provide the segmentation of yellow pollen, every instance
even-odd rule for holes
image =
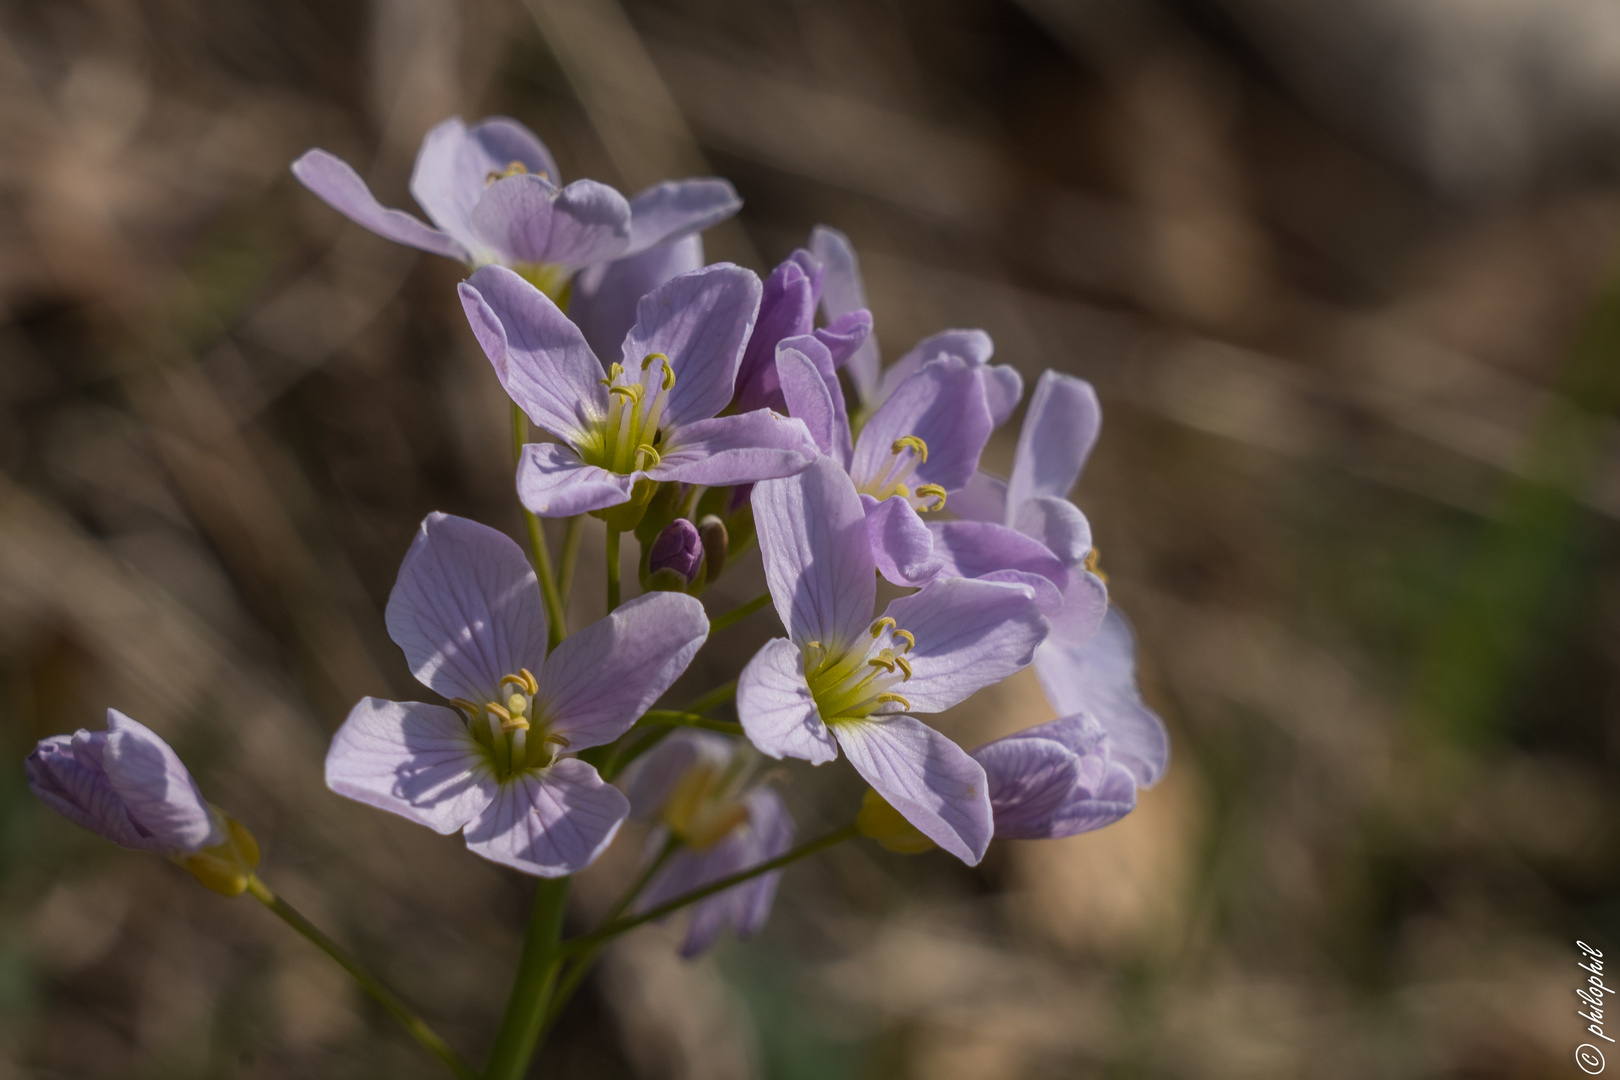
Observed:
[[[501,678],[500,686],[504,689],[509,684],[514,686],[523,692],[529,692],[530,683],[522,674],[507,674]],[[527,674],[526,668],[524,674]]]
[[[669,358],[663,353],[651,353],[646,356],[641,364],[643,372],[655,361],[662,363],[664,371],[662,378],[663,389],[668,390],[674,386],[675,376]]]
[[[896,493],[909,500],[913,494],[910,488],[904,484],[895,484],[895,491]]]
[[[892,636],[898,639],[903,639],[906,643],[906,650],[907,654],[915,648],[915,641],[914,637],[909,631],[902,629],[896,629]]]
[[[919,456],[922,462],[926,463],[928,455],[928,448],[925,441],[914,435],[907,435],[895,440],[891,447],[891,453],[898,455],[905,449],[911,449]]]
[[[880,703],[891,702],[900,703],[908,712],[912,707],[909,701],[901,695],[890,692],[879,693],[876,700]]]
[[[555,745],[564,748],[569,747],[570,741],[565,737],[559,734],[553,733],[548,733],[542,737],[541,742],[545,744]]]
[[[457,698],[453,698],[450,702],[451,705],[464,712],[470,719],[474,719],[479,715],[480,711],[479,707],[475,704],[465,699]]]
[[[894,656],[892,659],[894,665],[898,666],[903,673],[903,681],[907,681],[913,676],[913,671],[910,662],[903,656]]]
[[[917,497],[933,498],[937,499],[936,505],[924,509],[931,511],[940,511],[946,506],[946,491],[942,486],[935,484],[923,484],[916,489]]]
[[[525,681],[528,695],[532,698],[538,694],[538,685],[537,680],[532,671],[526,668],[521,668],[519,673]]]
[[[652,445],[644,443],[638,447],[635,453],[635,468],[639,470],[647,467],[642,463],[643,456],[651,458],[651,465],[655,467],[661,463],[661,455]]]
[[[896,666],[894,660],[880,655],[867,661],[868,666],[881,668],[890,673],[894,671]]]
[[[501,723],[500,728],[501,732],[520,731],[526,731],[530,729],[530,724],[527,718],[521,716],[511,717],[510,716]]]
[[[625,385],[615,385],[609,386],[609,395],[619,395],[635,403],[639,403],[644,393],[643,386],[633,383]]]
[[[1100,549],[1094,546],[1087,554],[1083,561],[1083,565],[1086,570],[1094,574],[1106,583],[1107,575],[1100,569]]]
[[[495,716],[504,724],[509,724],[513,719],[509,711],[503,706],[497,703],[491,702],[484,706],[485,711]]]
[[[874,639],[880,636],[885,628],[892,629],[896,627],[896,620],[888,616],[884,616],[871,626],[870,631],[871,635]]]
[[[488,172],[486,179],[486,185],[509,177],[528,173],[528,169],[522,162],[513,160],[502,170]],[[542,171],[539,175],[544,178],[546,174]]]

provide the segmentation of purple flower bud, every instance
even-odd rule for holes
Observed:
[[[698,529],[690,520],[678,518],[665,528],[653,542],[649,559],[649,574],[656,574],[662,570],[674,571],[688,585],[697,580],[703,568],[704,546]]]

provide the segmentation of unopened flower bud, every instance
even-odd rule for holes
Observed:
[[[855,822],[858,831],[890,851],[902,854],[918,854],[936,847],[935,843],[917,829],[875,790],[868,788],[863,797],[862,805]]]
[[[698,530],[688,519],[678,518],[665,527],[653,542],[649,554],[648,571],[650,588],[672,591],[684,591],[693,585],[702,583],[704,567],[704,546]]]
[[[728,531],[722,519],[715,515],[709,514],[701,518],[698,526],[706,561],[706,580],[711,581],[717,579],[724,570],[728,556],[729,540]]]

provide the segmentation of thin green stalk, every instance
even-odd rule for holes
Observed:
[[[733,721],[716,720],[704,717],[695,713],[673,710],[650,710],[641,717],[637,724],[694,727],[730,735],[742,735],[741,725]]]
[[[738,679],[733,679],[728,682],[719,686],[695,700],[689,705],[685,711],[698,714],[706,713],[733,700],[735,696],[738,684]]]
[[[365,991],[387,1010],[416,1040],[422,1047],[439,1059],[461,1080],[478,1080],[478,1074],[402,1000],[368,972],[340,946],[288,903],[275,894],[256,876],[249,876],[247,891],[296,931],[308,939],[345,969]]]
[[[566,635],[566,617],[540,519],[525,507],[524,513],[536,570],[549,622],[549,645],[554,648]],[[528,418],[519,406],[513,403],[511,415],[514,461],[520,461],[523,447],[528,437]]]
[[[557,575],[561,601],[565,609],[569,599],[582,538],[585,520],[584,514],[568,518]]]
[[[542,1030],[542,1038],[548,1032],[593,966],[602,946],[597,946],[566,965],[552,998]],[[656,857],[637,877],[603,918],[603,925],[610,923],[624,913],[681,845],[672,835],[666,841]]]
[[[521,1080],[528,1068],[537,1047],[564,953],[559,945],[571,878],[538,880],[514,983],[483,1080]]]
[[[592,932],[563,942],[558,949],[565,955],[574,955],[590,951],[619,935],[744,882],[835,846],[858,835],[856,825],[852,823],[819,838],[805,843],[776,858],[710,883],[632,917],[617,919]]]
[[[710,625],[710,633],[714,634],[745,618],[769,604],[772,598],[769,593],[765,593],[711,620]]]
[[[609,526],[606,532],[607,607],[610,613],[619,606],[621,597],[620,582],[620,531]]]

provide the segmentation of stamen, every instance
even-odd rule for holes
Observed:
[[[892,658],[881,655],[867,661],[868,666],[881,668],[890,673],[894,672],[896,665]]]
[[[918,497],[938,499],[936,505],[924,509],[930,511],[940,511],[946,506],[946,490],[938,484],[925,484],[920,486],[915,490]]]
[[[894,441],[891,447],[891,453],[898,455],[905,449],[912,449],[920,458],[922,463],[926,463],[928,455],[928,448],[925,441],[914,435],[906,435]]]
[[[903,681],[908,681],[913,675],[913,670],[909,661],[903,656],[892,656],[893,663],[900,668],[903,673]]]
[[[570,740],[559,734],[549,732],[542,737],[542,743],[548,745],[554,745],[562,748],[566,748],[570,746]]]
[[[672,388],[675,381],[675,377],[669,358],[664,353],[652,353],[643,358],[642,369],[644,373],[655,360],[662,363],[664,370],[662,381],[663,389],[668,390]]]
[[[486,185],[512,176],[526,174],[528,169],[522,162],[513,160],[503,170],[491,171],[486,175]],[[539,175],[544,179],[546,175],[543,170]]]
[[[538,695],[538,684],[535,676],[528,668],[521,668],[519,673],[526,683],[528,693],[531,698]]]
[[[465,699],[458,698],[454,698],[449,701],[451,705],[465,713],[469,721],[474,720],[480,715],[481,710],[477,705]]]
[[[496,722],[495,717],[503,724],[512,722],[512,717],[509,711],[503,706],[494,702],[488,702],[484,707],[485,711],[492,715],[492,725]]]
[[[525,731],[529,729],[530,724],[527,718],[522,716],[508,716],[500,725],[500,732],[503,733],[514,731]]]
[[[895,629],[891,636],[898,639],[903,639],[906,643],[906,654],[914,649],[915,645],[915,639],[911,632],[903,629]]]
[[[644,443],[636,449],[634,457],[634,469],[641,470],[645,468],[642,462],[643,457],[650,457],[652,466],[655,467],[661,463],[661,455],[652,445]]]
[[[871,625],[870,630],[871,636],[875,639],[880,636],[885,628],[894,629],[897,625],[896,620],[888,616],[884,616]]]
[[[877,695],[876,699],[879,703],[896,702],[902,705],[909,712],[912,707],[909,701],[901,695],[890,692],[885,692]]]
[[[642,385],[633,383],[622,385],[613,385],[609,387],[609,394],[618,396],[628,399],[634,403],[639,404],[644,394],[644,389]]]
[[[500,682],[500,687],[504,689],[509,683],[516,686],[522,691],[529,692],[529,680],[525,679],[522,675],[508,674],[503,676]],[[527,674],[526,669],[524,674]]]

